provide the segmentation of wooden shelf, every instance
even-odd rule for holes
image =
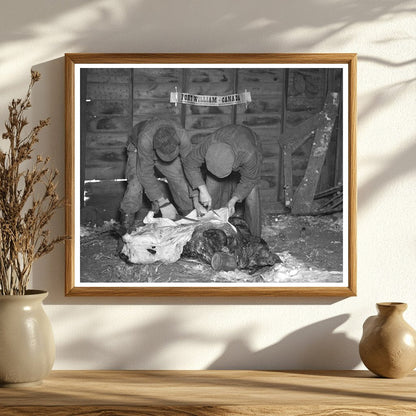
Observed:
[[[277,415],[291,416],[332,415],[353,416],[374,415],[399,416],[416,415],[416,372],[403,379],[388,379],[378,378],[365,371],[160,371],[54,371],[40,386],[0,389],[0,415],[46,415],[121,416],[128,415],[165,416],[178,415],[197,416],[228,415],[248,416]]]

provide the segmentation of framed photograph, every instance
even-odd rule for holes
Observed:
[[[356,54],[66,54],[66,231],[70,238],[66,244],[66,296],[355,296],[356,289]]]

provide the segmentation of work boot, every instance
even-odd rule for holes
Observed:
[[[121,225],[126,231],[126,233],[130,233],[133,229],[134,224],[135,220],[135,213],[131,213],[121,212]]]

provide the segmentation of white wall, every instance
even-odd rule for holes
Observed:
[[[363,320],[374,312],[377,301],[402,301],[410,303],[405,316],[409,323],[416,327],[416,164],[416,120],[415,116],[416,52],[415,43],[416,11],[414,2],[401,0],[290,0],[199,1],[81,0],[15,0],[2,3],[0,19],[0,120],[5,120],[8,100],[23,96],[32,66],[42,73],[42,81],[37,84],[33,99],[33,119],[52,117],[53,125],[42,132],[40,151],[51,156],[60,171],[64,173],[64,74],[63,53],[69,52],[358,52],[358,296],[350,299],[298,298],[212,299],[200,298],[162,299],[64,298],[64,251],[62,246],[36,263],[33,286],[50,291],[45,308],[53,323],[57,346],[55,369],[203,369],[207,368],[328,369],[361,368],[357,349]],[[54,220],[55,231],[63,233],[63,211]]]

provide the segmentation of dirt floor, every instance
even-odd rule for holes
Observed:
[[[267,215],[264,219],[262,235],[274,253],[278,254],[282,262],[268,268],[260,270],[250,275],[244,271],[214,272],[210,265],[189,259],[181,259],[174,264],[129,265],[118,256],[119,239],[113,230],[118,224],[114,222],[107,222],[101,227],[81,227],[81,282],[159,283],[175,282],[188,283],[249,283],[254,282],[263,283],[342,283],[343,254],[342,229],[343,231],[342,213],[329,215],[318,216]]]

